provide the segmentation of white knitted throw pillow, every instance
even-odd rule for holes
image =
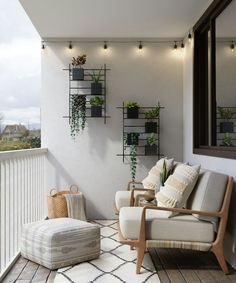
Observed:
[[[158,206],[164,207],[175,208],[182,208],[185,206],[186,202],[192,191],[197,181],[200,169],[200,165],[196,166],[191,166],[184,164],[179,164],[173,174],[169,176],[164,185],[156,195],[156,199],[158,203]],[[175,215],[176,213],[169,212],[169,216]]]

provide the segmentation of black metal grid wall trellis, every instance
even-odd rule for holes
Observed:
[[[228,120],[231,122],[233,122],[233,131],[228,133],[230,135],[232,142],[232,146],[236,146],[236,107],[230,107],[226,106],[228,107],[222,107],[222,108],[231,110],[233,114],[231,119]],[[216,124],[217,130],[216,128],[217,140],[217,146],[223,146],[224,136],[225,132],[221,132],[220,129],[220,123],[225,121],[225,119],[222,119],[220,116],[219,112],[217,110]]]
[[[127,111],[125,106],[124,108],[124,102],[122,107],[116,107],[117,109],[121,109],[122,111],[123,122],[122,127],[122,152],[121,154],[117,154],[117,156],[122,156],[123,158],[123,163],[125,159],[125,157],[131,156],[129,151],[127,154],[127,149],[129,149],[131,145],[127,145],[125,142],[126,135],[129,133],[136,133],[140,134],[141,138],[139,138],[140,144],[136,145],[137,149],[138,149],[137,156],[158,156],[158,158],[164,155],[160,153],[160,112],[158,117],[154,119],[157,123],[157,129],[156,133],[153,133],[156,135],[157,147],[157,154],[153,155],[145,155],[144,151],[145,147],[145,143],[147,140],[147,135],[149,135],[152,133],[146,133],[144,129],[145,127],[145,123],[141,123],[140,121],[144,122],[144,121],[148,122],[149,119],[145,118],[145,111],[150,110],[155,108],[157,107],[140,107],[139,110],[139,117],[137,118],[132,119],[127,117]],[[164,107],[160,107],[160,110],[165,108]],[[133,130],[128,130],[131,129]]]
[[[72,100],[72,95],[85,95],[86,97],[86,118],[103,118],[104,120],[104,124],[106,124],[106,119],[111,117],[107,115],[107,86],[106,82],[107,78],[107,71],[111,70],[104,64],[102,68],[83,68],[84,70],[84,80],[73,80],[72,74],[72,70],[73,68],[70,63],[69,68],[68,68],[62,70],[68,71],[69,81],[69,115],[65,116],[63,116],[63,118],[67,118],[69,119],[69,123],[71,122]],[[105,100],[104,101],[102,109],[102,116],[100,117],[92,117],[91,115],[90,98],[97,96],[101,97]],[[99,71],[101,77],[100,81],[102,84],[102,94],[100,95],[92,95],[91,92],[91,82],[93,81],[91,77],[91,73],[98,75]]]

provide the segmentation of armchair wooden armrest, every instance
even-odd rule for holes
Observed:
[[[223,215],[222,211],[218,212],[211,212],[194,210],[179,208],[172,208],[153,206],[145,206],[143,209],[141,219],[141,223],[139,235],[139,241],[145,241],[145,231],[146,215],[146,211],[149,210],[155,210],[168,211],[180,213],[185,214],[195,214],[212,217],[216,217],[221,218]]]
[[[180,213],[185,214],[196,214],[205,216],[214,217],[222,217],[222,212],[211,212],[203,211],[193,210],[181,208],[173,208],[161,207],[145,206],[143,210],[143,214],[145,214],[147,209],[167,211]]]
[[[179,208],[172,208],[153,206],[145,206],[143,209],[141,218],[141,222],[139,235],[138,242],[143,243],[145,242],[146,238],[145,232],[146,232],[145,226],[146,222],[146,211],[149,210],[155,210],[168,211],[180,213],[185,214],[195,214],[207,216],[212,217],[217,217],[221,218],[223,216],[222,213],[223,212],[214,212],[200,211],[187,209]]]
[[[137,191],[144,192],[149,191],[149,189],[141,188],[132,188],[131,190],[130,205],[130,206],[134,206],[135,201],[134,192]],[[140,197],[142,195],[143,197],[143,194],[139,194]]]
[[[128,183],[127,190],[130,190],[131,188],[131,186],[132,184],[134,189],[135,187],[135,185],[142,185],[142,182],[140,181],[131,181],[129,182]]]

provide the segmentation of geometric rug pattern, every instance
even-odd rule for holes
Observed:
[[[99,258],[91,261],[80,263],[76,265],[59,269],[55,278],[54,283],[111,283],[156,283],[160,282],[150,256],[148,252],[146,252],[144,258],[140,274],[135,274],[136,266],[136,250],[130,250],[129,246],[120,244],[118,240],[117,224],[117,220],[97,220],[92,222],[98,224],[101,228],[101,253]]]

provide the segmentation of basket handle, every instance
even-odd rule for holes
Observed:
[[[51,188],[49,195],[52,197],[56,196],[57,192],[57,191],[54,187],[52,190]]]
[[[73,185],[70,186],[70,192],[74,193],[78,193],[79,191],[79,187],[78,186],[73,184]]]

